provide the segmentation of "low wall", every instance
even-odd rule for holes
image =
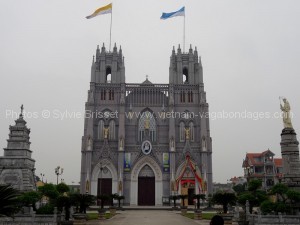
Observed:
[[[281,215],[283,214],[275,215],[263,215],[255,214],[246,215],[249,222],[249,225],[275,225],[279,224],[286,225],[299,225],[300,223],[300,215]]]
[[[7,217],[0,217],[0,225],[58,225],[58,224],[61,220],[62,219],[61,216],[56,214],[52,215],[38,215],[32,214],[34,215],[17,215],[13,218]]]

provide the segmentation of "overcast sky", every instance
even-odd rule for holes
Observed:
[[[196,46],[202,59],[204,74],[204,83],[211,112],[268,113],[270,117],[279,112],[279,96],[287,97],[291,105],[294,116],[292,120],[296,132],[300,133],[300,89],[300,0],[140,0],[113,0],[113,11],[112,42],[122,46],[126,69],[126,82],[143,82],[147,73],[152,83],[168,83],[169,71],[169,59],[173,45],[177,46],[183,42],[183,17],[177,17],[163,21],[159,19],[162,12],[171,12],[186,6],[186,44]],[[27,113],[36,113],[39,118],[27,118],[28,126],[31,130],[31,140],[37,175],[44,173],[47,181],[56,182],[54,168],[59,165],[66,168],[62,177],[68,183],[78,183],[80,174],[81,140],[84,122],[83,118],[75,119],[43,119],[41,113],[45,110],[65,112],[83,112],[90,80],[90,67],[97,45],[109,45],[109,33],[110,15],[99,16],[89,20],[84,17],[90,15],[94,10],[111,2],[107,0],[0,0],[0,79],[0,147],[6,147],[9,129],[9,125],[13,125],[16,118],[6,114],[12,111],[19,112],[22,103]],[[259,120],[237,118],[233,119],[211,119],[211,134],[213,141],[213,176],[215,182],[225,182],[233,176],[243,175],[242,164],[246,152],[261,152],[269,148],[280,158],[280,134],[283,127],[281,119],[263,118]]]

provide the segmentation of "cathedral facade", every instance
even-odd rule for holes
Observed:
[[[208,110],[204,88],[202,67],[201,60],[196,49],[190,48],[188,52],[182,52],[179,46],[176,52],[173,48],[170,60],[168,84],[158,84],[150,82],[147,77],[143,83],[125,83],[125,73],[124,58],[121,48],[114,47],[112,52],[106,50],[104,44],[101,48],[97,47],[96,54],[92,61],[90,87],[85,109],[84,134],[82,138],[81,156],[81,192],[96,195],[117,193],[125,196],[124,205],[163,205],[163,200],[171,195],[184,194],[189,196],[188,203],[193,204],[192,195],[200,193],[212,193],[212,144],[210,133]]]

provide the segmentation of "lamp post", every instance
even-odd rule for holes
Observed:
[[[58,180],[59,176],[63,174],[63,168],[62,168],[59,166],[58,165],[55,169],[55,173],[57,177],[57,183],[58,185]]]

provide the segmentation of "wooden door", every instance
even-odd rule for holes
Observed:
[[[146,205],[148,206],[155,205],[155,177],[139,177],[138,180],[138,205]]]
[[[108,196],[112,194],[112,178],[99,178],[98,181],[98,189],[97,194],[99,195],[103,194],[108,195]],[[105,201],[104,205],[110,205],[110,201],[108,200],[106,201]],[[99,205],[99,202],[98,203]]]

